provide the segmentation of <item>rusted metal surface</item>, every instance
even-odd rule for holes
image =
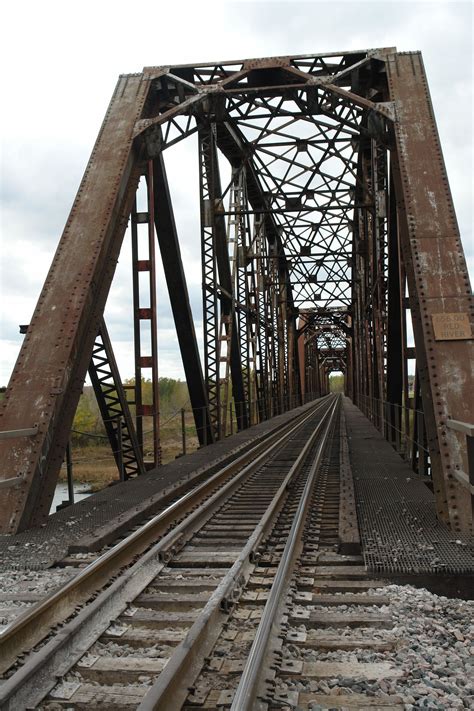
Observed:
[[[474,342],[472,338],[461,340],[437,340],[434,322],[446,315],[459,314],[463,324],[467,321],[472,325],[473,311],[473,297],[434,117],[426,78],[420,53],[401,53],[389,57],[387,65],[390,95],[396,106],[397,121],[395,127],[396,148],[393,153],[396,170],[402,252],[408,280],[417,359],[438,513],[456,531],[469,531],[473,522],[469,498],[455,476],[456,470],[467,471],[467,452],[461,436],[446,427],[448,419],[472,422],[474,418],[474,386],[472,370],[474,359]]]
[[[95,341],[89,368],[89,374],[108,438],[120,475],[120,479],[126,479],[144,473],[143,455],[138,440],[132,417],[115,358],[105,322],[102,318],[98,335]],[[67,449],[66,455],[70,458],[70,454]]]
[[[337,370],[345,374],[345,391],[415,469],[433,475],[439,516],[455,530],[467,531],[471,524],[470,504],[463,499],[460,473],[468,470],[466,442],[461,433],[446,429],[446,419],[473,421],[471,292],[420,55],[386,48],[319,55],[301,55],[145,68],[142,74],[121,77],[25,341],[3,407],[0,430],[39,428],[31,439],[2,441],[4,487],[9,493],[0,521],[2,531],[10,532],[41,523],[46,516],[128,217],[132,213],[134,287],[137,435],[142,442],[142,416],[153,416],[155,462],[159,461],[159,408],[157,388],[157,329],[153,279],[155,222],[200,444],[208,444],[226,435],[236,425],[242,429],[329,391],[329,375]],[[197,132],[199,139],[204,362],[201,366],[162,152]],[[148,212],[139,214],[133,206],[133,191],[148,165]],[[154,404],[142,403],[141,368],[153,368]],[[150,272],[151,307],[138,304],[138,271]],[[137,229],[145,221],[149,229],[149,259],[138,259]],[[140,324],[151,322],[152,356],[142,354]],[[224,158],[231,164],[231,180],[225,186],[219,164]],[[408,343],[410,309],[415,331],[415,350]],[[414,399],[410,389],[413,358],[417,374]],[[415,421],[409,413],[413,398],[417,412]]]
[[[59,470],[62,463],[72,421],[79,398],[114,270],[138,178],[136,170],[137,155],[132,142],[133,125],[141,115],[149,85],[142,74],[120,77],[32,319],[10,381],[0,413],[0,430],[38,426],[38,433],[19,447],[0,442],[0,477],[4,480],[22,474],[23,484],[4,493],[0,517],[0,531],[7,533],[42,523],[48,514]]]

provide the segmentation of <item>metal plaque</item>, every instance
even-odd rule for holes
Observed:
[[[467,340],[472,338],[471,326],[468,313],[440,313],[432,315],[433,327],[436,340]]]

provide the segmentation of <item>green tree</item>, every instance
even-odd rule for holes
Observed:
[[[186,382],[166,377],[161,377],[158,382],[159,384],[159,408],[162,415],[167,416],[181,408],[186,406],[189,400],[189,395]],[[142,378],[142,400],[144,404],[152,404],[152,383],[150,379]],[[135,378],[130,378],[125,381],[125,385],[135,385]]]
[[[85,386],[80,398],[74,419],[72,437],[73,444],[91,444],[92,439],[86,435],[96,435],[105,433],[104,427],[93,389],[91,386]]]
[[[329,379],[330,391],[333,392],[344,392],[344,374],[331,374]]]

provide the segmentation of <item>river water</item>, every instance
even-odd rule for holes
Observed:
[[[54,498],[51,506],[50,513],[51,514],[56,512],[56,507],[64,501],[68,501],[68,490],[67,483],[62,482],[57,484],[55,491]],[[75,503],[87,497],[91,494],[90,487],[86,484],[74,484],[74,495]]]

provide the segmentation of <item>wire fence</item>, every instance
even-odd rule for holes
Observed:
[[[164,420],[161,419],[161,412],[156,412],[160,418],[160,427],[163,428],[184,412],[185,415],[192,414],[197,436],[202,432],[202,439],[205,439],[203,424],[200,428],[197,423],[206,422],[217,429],[220,427],[220,436],[229,436],[235,430],[240,429],[241,422],[245,414],[249,427],[269,418],[295,408],[318,397],[317,393],[306,393],[305,397],[293,396],[270,397],[263,400],[251,400],[247,402],[231,401],[228,405],[228,412],[224,411],[224,406],[219,406],[219,417],[214,412],[214,422],[209,422],[208,412],[212,412],[208,406],[200,408],[191,408],[189,399]],[[108,435],[89,432],[73,428],[70,432],[91,439],[109,440]],[[118,415],[111,418],[101,420],[104,424],[109,423],[116,424]],[[133,419],[150,419],[153,415],[137,415],[133,413]],[[153,434],[154,429],[144,430],[143,435]],[[222,422],[226,422],[225,431],[222,426]]]
[[[218,408],[192,408],[189,399],[164,419],[160,417],[161,413],[156,413],[160,421],[161,432],[174,421],[180,419],[174,438],[168,433],[172,446],[165,438],[161,439],[161,447],[170,450],[165,457],[168,461],[229,436],[242,429],[251,426],[320,397],[318,393],[305,393],[304,399],[296,395],[269,396],[244,403],[232,399],[227,405],[222,405]],[[67,449],[65,463],[67,474],[70,504],[73,502],[73,466],[108,462],[117,474],[114,478],[125,479],[124,455],[130,450],[125,448],[122,435],[124,424],[123,418],[119,414],[113,418],[103,420],[104,424],[113,423],[118,448],[110,447],[106,453],[97,453],[98,448],[77,446],[74,452],[70,441]],[[71,433],[92,441],[109,442],[109,435],[72,428]],[[149,442],[144,439],[141,455],[146,461]],[[142,419],[150,419],[153,415],[138,415],[133,414],[133,420]],[[143,431],[143,437],[154,434],[155,430],[151,428]],[[62,507],[69,502],[63,502]]]
[[[159,412],[161,437],[160,444],[164,454],[163,463],[182,456],[210,443],[232,435],[238,431],[288,411],[320,397],[319,393],[309,392],[302,398],[297,395],[272,395],[245,403],[232,400],[227,404],[212,408],[192,408],[189,399],[161,420]],[[402,457],[410,463],[415,472],[430,476],[430,460],[427,445],[423,411],[412,407],[412,400],[402,403],[392,403],[382,399],[360,394],[358,404],[361,410],[373,423]],[[124,456],[130,453],[130,445],[126,450],[122,436],[123,420],[118,414],[112,421],[115,426],[117,447],[110,447],[106,453],[97,448],[77,447],[73,458],[70,444],[66,456],[69,490],[73,493],[73,465],[83,466],[110,463],[109,477],[123,480],[125,476]],[[85,431],[74,428],[71,432],[93,442],[108,442],[109,438],[106,434]],[[152,428],[143,431],[143,446],[141,454],[147,465],[155,466],[156,462],[147,461],[148,450],[152,448],[152,440],[147,442],[147,437],[156,431]],[[138,418],[150,419],[150,415],[133,416],[135,423]],[[176,423],[174,431],[169,432],[169,425]]]
[[[361,410],[372,422],[396,450],[400,456],[410,463],[414,471],[427,476],[431,476],[431,470],[429,452],[427,445],[426,431],[423,411],[412,406],[410,398],[406,403],[393,403],[386,400],[360,394],[358,404]]]

